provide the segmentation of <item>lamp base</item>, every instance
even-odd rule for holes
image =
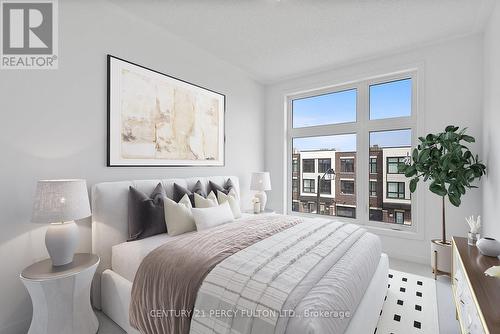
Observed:
[[[73,256],[77,247],[79,239],[78,228],[74,221],[64,222],[66,223],[51,224],[48,229],[45,236],[45,244],[52,261],[53,266],[60,266],[68,264],[73,261]]]
[[[265,191],[260,191],[255,194],[255,197],[259,199],[260,205],[260,212],[264,212],[267,201],[267,195]]]

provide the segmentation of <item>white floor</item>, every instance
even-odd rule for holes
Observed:
[[[439,319],[439,325],[440,329],[439,334],[455,334],[460,332],[458,323],[455,317],[455,307],[453,303],[450,278],[441,275],[436,282]],[[396,270],[429,277],[433,277],[430,267],[415,263],[403,261],[390,258],[390,268]],[[96,312],[100,325],[98,333],[101,334],[121,334],[125,333],[121,328],[101,312]]]

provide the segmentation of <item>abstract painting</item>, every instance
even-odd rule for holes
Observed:
[[[108,166],[224,166],[224,128],[225,96],[221,94],[113,56],[108,55]]]

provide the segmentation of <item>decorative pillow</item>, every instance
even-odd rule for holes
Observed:
[[[165,198],[164,202],[165,216],[165,222],[169,235],[173,236],[185,233],[196,230],[196,227],[191,210],[192,208],[191,202],[189,199],[188,195],[184,195],[181,200],[177,203],[171,199]]]
[[[204,230],[226,223],[231,222],[234,220],[232,212],[228,202],[219,205],[214,207],[204,208],[193,208],[192,211],[197,230],[200,231]]]
[[[188,195],[189,198],[191,202],[192,206],[195,206],[194,197],[195,192],[201,196],[206,197],[206,195],[204,191],[203,190],[202,184],[199,180],[197,182],[192,190],[192,191],[175,183],[174,182],[173,191],[173,199],[175,202],[179,202],[183,197],[184,195]]]
[[[157,234],[166,233],[167,231],[165,224],[164,209],[163,201],[167,198],[165,190],[160,182],[154,190],[152,194],[148,196],[142,192],[131,186],[129,187],[128,206],[128,233],[129,235],[127,241],[137,240],[149,237]]]
[[[228,194],[231,189],[235,189],[233,182],[232,183],[231,179],[228,179],[224,185],[224,187],[222,187],[215,183],[211,181],[209,181],[209,188],[208,186],[209,192],[213,191],[216,195],[218,192],[219,191],[225,194]]]
[[[232,211],[234,218],[240,218],[241,216],[241,211],[239,201],[236,196],[236,193],[234,189],[231,189],[227,195],[222,192],[218,191],[218,202],[221,204],[228,202]]]
[[[195,208],[205,208],[217,206],[219,204],[215,195],[214,192],[210,192],[210,193],[206,198],[196,193],[194,195]]]

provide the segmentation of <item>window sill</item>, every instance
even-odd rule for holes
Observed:
[[[419,240],[424,240],[424,234],[417,229],[413,226],[408,228],[398,229],[387,226],[375,226],[380,223],[374,222],[361,223],[358,219],[354,218],[343,217],[337,216],[321,215],[314,213],[292,212],[288,215],[310,218],[314,218],[336,220],[347,223],[352,223],[364,228],[370,232],[379,236],[385,236],[392,237],[400,239]]]

